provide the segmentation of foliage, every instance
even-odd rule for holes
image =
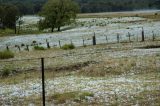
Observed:
[[[37,50],[45,50],[45,48],[41,46],[34,46],[34,49]]]
[[[16,73],[16,70],[12,67],[14,66],[5,66],[2,70],[1,72],[0,70],[0,76],[3,77],[7,77],[11,75]]]
[[[79,3],[77,4],[80,4],[80,8],[81,12],[85,13],[94,12],[98,12],[115,11],[123,11],[136,10],[147,9],[151,9],[160,8],[160,0],[121,0],[123,1],[117,0],[73,0]],[[35,14],[42,10],[41,9],[44,3],[46,3],[47,0],[2,0],[1,2],[5,3],[9,3],[13,4],[19,8],[21,14]]]
[[[1,75],[3,77],[8,77],[11,73],[12,72],[8,69],[6,68],[2,70]]]
[[[40,15],[44,17],[45,19],[40,21],[39,23],[40,27],[40,29],[49,28],[51,28],[52,33],[54,29],[54,28],[58,28],[58,31],[60,31],[60,27],[71,23],[71,20],[74,20],[76,18],[76,14],[78,11],[78,5],[74,2],[71,0],[49,0],[44,6],[42,9],[42,12],[41,10]]]
[[[5,59],[14,58],[14,53],[13,53],[10,51],[6,51],[8,50],[0,52],[0,59]]]
[[[61,47],[61,48],[65,50],[74,49],[75,48],[74,44],[66,44]]]
[[[0,17],[0,21],[1,27],[6,28],[6,27],[9,28],[15,28],[16,26],[16,22],[18,19],[19,12],[17,7],[13,5],[9,4],[2,4],[4,5],[0,5],[0,15],[1,13]]]

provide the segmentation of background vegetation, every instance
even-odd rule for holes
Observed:
[[[76,1],[79,3],[80,7],[82,13],[97,12],[117,11],[125,11],[134,10],[147,9],[151,9],[160,8],[160,0],[73,0]],[[26,14],[33,14],[38,13],[41,9],[43,5],[47,0],[15,0],[1,0],[0,3],[0,4],[5,3],[10,3],[16,5],[19,9],[21,13],[25,15]]]

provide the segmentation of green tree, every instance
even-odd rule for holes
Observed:
[[[40,27],[44,29],[45,28],[51,28],[52,33],[54,29],[54,28],[58,28],[58,31],[60,31],[60,27],[70,23],[72,23],[70,22],[76,18],[76,14],[79,10],[78,4],[72,0],[49,0],[44,6],[41,11],[40,15],[44,17],[44,19],[40,21]]]
[[[4,28],[3,25],[4,13],[4,9],[1,5],[0,8],[0,28]]]
[[[9,4],[4,4],[0,6],[1,10],[0,8],[1,13],[0,18],[1,21],[0,21],[4,28],[8,28],[15,29],[15,34],[16,32],[16,21],[18,20],[19,16],[19,12],[17,7],[13,5]]]

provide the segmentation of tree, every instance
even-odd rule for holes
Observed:
[[[0,5],[0,9],[1,13],[0,18],[0,22],[3,26],[4,28],[8,28],[15,29],[15,35],[16,33],[16,21],[18,20],[19,16],[19,12],[17,7],[13,5],[9,4],[2,4],[4,5]]]
[[[0,28],[4,28],[3,25],[4,13],[4,9],[1,5],[0,8]]]
[[[72,23],[70,22],[76,18],[76,14],[79,10],[78,4],[72,0],[49,0],[43,7],[41,12],[40,15],[44,17],[44,19],[40,21],[40,22],[39,26],[44,25],[44,27],[42,26],[41,28],[51,28],[52,33],[54,29],[54,28],[58,28],[58,31],[60,31],[60,27],[70,23]]]

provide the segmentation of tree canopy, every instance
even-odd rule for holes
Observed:
[[[10,28],[15,29],[15,34],[16,32],[16,21],[18,20],[19,16],[19,11],[17,7],[11,4],[2,4],[4,5],[0,5],[0,27],[3,28]]]
[[[78,4],[72,0],[49,0],[44,6],[42,9],[42,12],[41,10],[40,15],[44,17],[44,19],[42,20],[40,20],[39,25],[40,25],[40,29],[51,28],[52,33],[54,29],[54,28],[58,28],[58,31],[60,31],[60,27],[70,23],[70,22],[76,18],[76,13],[79,11]]]
[[[159,0],[73,0],[76,2],[80,5],[80,9],[82,13],[98,12],[102,12],[119,11],[130,11],[134,10],[149,9],[154,9],[159,8],[160,10],[160,4]],[[0,0],[0,3],[9,3],[13,4],[18,7],[22,15],[23,14],[35,14],[42,10],[41,9],[43,5],[44,4],[49,0]]]

